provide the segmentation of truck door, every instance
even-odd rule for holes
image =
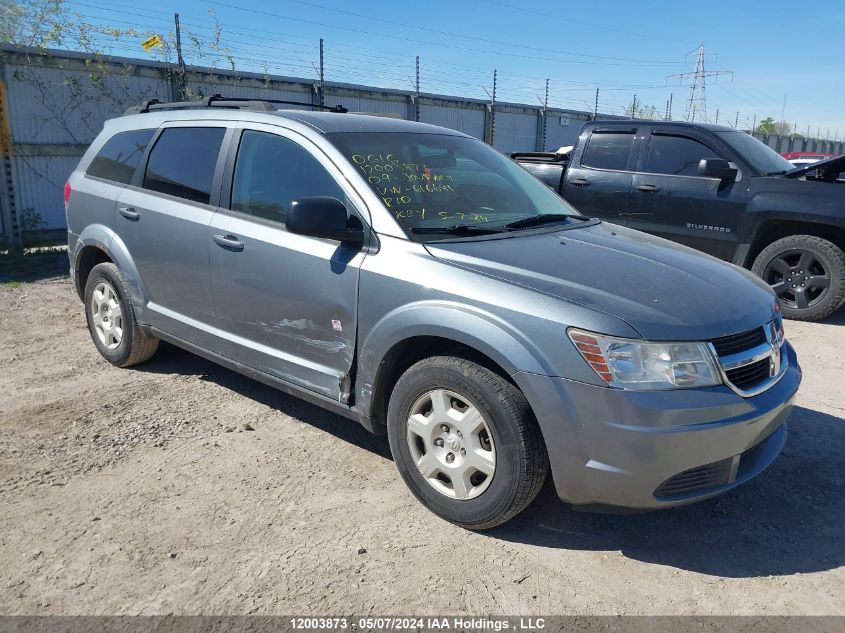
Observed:
[[[629,202],[637,149],[637,127],[627,123],[622,125],[602,125],[598,127],[587,127],[582,133],[564,180],[563,197],[582,214],[620,224],[625,224],[625,215],[629,209]]]
[[[731,260],[737,246],[737,226],[746,203],[747,185],[740,174],[736,182],[724,182],[717,178],[698,176],[698,165],[701,159],[716,158],[732,161],[734,156],[706,134],[687,127],[654,126],[646,132],[645,145],[633,181],[628,226],[672,240],[726,260]]]

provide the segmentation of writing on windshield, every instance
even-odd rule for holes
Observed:
[[[513,221],[548,213],[575,215],[575,211],[558,196],[515,163],[489,146],[475,139],[445,134],[382,132],[378,133],[341,133],[328,135],[333,144],[342,152],[374,191],[387,210],[409,235],[460,224],[476,224],[488,227],[503,226]]]
[[[392,154],[371,153],[351,155],[352,161],[361,172],[397,220],[407,220],[417,218],[422,221],[426,220],[426,208],[423,194],[454,194],[456,182],[454,173],[437,173],[424,162],[413,162],[405,160],[400,155]],[[468,209],[451,211],[437,208],[437,200],[431,198],[429,212],[430,219],[435,216],[440,220],[465,220],[485,222],[489,219],[482,214]]]

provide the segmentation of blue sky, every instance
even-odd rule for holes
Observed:
[[[431,0],[415,3],[381,0],[358,3],[323,0],[150,0],[133,6],[126,1],[82,0],[68,3],[69,9],[125,27],[132,23],[142,33],[167,31],[172,12],[179,11],[184,25],[205,40],[211,37],[210,9],[215,10],[223,30],[222,39],[241,69],[258,69],[265,60],[273,74],[314,77],[319,37],[324,37],[327,79],[407,89],[411,87],[415,55],[421,56],[421,90],[482,98],[492,87],[492,70],[498,69],[498,100],[538,104],[543,95],[546,76],[551,80],[550,105],[582,109],[591,107],[598,86],[600,111],[620,113],[636,93],[638,101],[664,111],[671,92],[674,115],[682,116],[690,87],[666,76],[693,70],[696,48],[703,43],[706,69],[734,71],[707,82],[708,119],[734,123],[738,111],[740,127],[769,116],[780,119],[786,95],[785,118],[800,131],[845,136],[845,65],[840,55],[845,24],[845,1],[819,0],[799,6],[794,1],[624,2],[526,2],[518,0]],[[145,56],[129,41],[113,51],[117,54]],[[187,60],[200,62],[200,54],[187,43]]]

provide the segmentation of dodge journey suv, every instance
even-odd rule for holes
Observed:
[[[532,502],[550,471],[559,497],[577,506],[654,509],[705,499],[744,483],[771,465],[786,441],[788,416],[802,376],[794,350],[785,339],[779,306],[769,286],[746,271],[674,243],[585,217],[515,163],[482,142],[455,131],[397,119],[348,113],[278,110],[267,102],[211,98],[192,104],[147,103],[107,123],[64,188],[72,272],[95,346],[107,361],[122,368],[149,360],[162,339],[386,434],[396,466],[412,493],[438,516],[473,530],[505,523]]]

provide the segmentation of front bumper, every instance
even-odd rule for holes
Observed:
[[[723,385],[702,389],[638,392],[591,385],[561,378],[519,373],[513,376],[533,407],[545,440],[557,493],[564,500],[577,505],[600,505],[652,509],[692,502],[719,494],[756,476],[772,463],[786,442],[786,423],[802,376],[794,350],[787,342],[783,347],[787,368],[781,379],[764,393],[745,399]]]

